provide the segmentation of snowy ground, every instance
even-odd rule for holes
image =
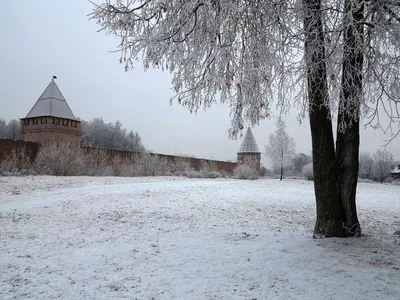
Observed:
[[[359,215],[366,237],[351,239],[312,239],[315,209],[312,183],[299,180],[267,180],[247,181],[225,180],[200,180],[176,178],[146,178],[34,177],[4,178],[0,180],[0,299],[231,299],[400,299],[400,242],[393,233],[400,229],[400,186],[360,183],[358,198]]]

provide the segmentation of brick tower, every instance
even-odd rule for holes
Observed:
[[[69,106],[55,82],[56,77],[54,75],[53,78],[47,87],[29,112],[26,117],[21,119],[21,134],[20,138],[25,141],[30,141],[39,143],[43,145],[56,142],[68,144],[72,147],[79,147],[80,143],[81,135],[80,121],[76,119]]]
[[[239,164],[245,164],[250,166],[254,168],[256,175],[259,176],[260,170],[260,168],[261,152],[260,152],[250,127],[249,126],[246,133],[240,148],[237,154],[237,159]]]

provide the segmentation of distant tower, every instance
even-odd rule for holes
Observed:
[[[260,152],[250,127],[249,126],[246,133],[240,148],[237,154],[237,159],[239,164],[247,164],[254,167],[256,174],[259,175],[260,171],[261,152]]]
[[[47,87],[29,112],[26,117],[21,119],[21,134],[20,138],[25,141],[30,141],[39,143],[43,145],[56,142],[67,143],[74,147],[79,147],[81,136],[80,121],[76,119],[69,106],[55,82],[56,76],[53,76],[53,78]]]

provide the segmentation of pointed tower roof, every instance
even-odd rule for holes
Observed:
[[[260,152],[250,127],[248,128],[238,153],[260,153]]]
[[[25,118],[31,118],[45,116],[50,116],[62,118],[75,120],[76,119],[64,97],[58,87],[54,80],[56,78],[54,75],[52,80],[37,101]]]

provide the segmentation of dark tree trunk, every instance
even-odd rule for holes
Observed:
[[[280,176],[280,180],[284,179],[283,178],[283,161],[284,157],[283,148],[282,146],[281,157],[281,163]]]
[[[346,236],[346,232],[343,227],[344,217],[341,205],[339,190],[338,171],[336,162],[331,117],[328,100],[327,77],[325,59],[325,54],[324,39],[321,12],[321,0],[303,0],[304,12],[305,44],[305,55],[307,70],[307,79],[309,103],[309,112],[312,141],[313,161],[314,183],[317,211],[317,217],[313,236],[342,237]]]
[[[359,126],[360,102],[362,95],[362,83],[363,47],[363,24],[358,24],[363,18],[363,6],[360,1],[350,0],[345,0],[345,22],[346,28],[344,32],[344,36],[342,76],[342,88],[339,105],[336,150],[336,156],[339,169],[339,180],[340,194],[342,206],[345,217],[344,225],[348,236],[361,236],[361,230],[357,216],[356,203],[356,194],[359,166],[359,149],[360,139]]]

